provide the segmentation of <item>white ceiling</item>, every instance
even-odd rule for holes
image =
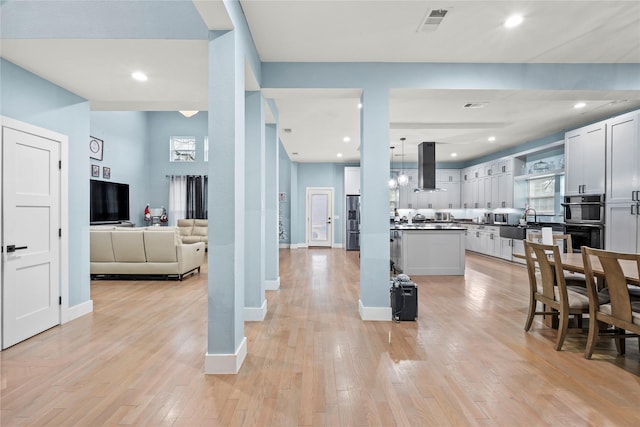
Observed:
[[[444,2],[414,1],[269,1],[240,1],[262,62],[345,62],[554,63],[640,63],[640,1],[452,1]],[[432,139],[440,143],[437,151],[438,161],[449,161],[451,152],[458,153],[457,161],[468,160],[640,106],[640,91],[507,91],[395,89],[390,94],[390,143],[398,145],[400,137],[407,137],[405,161],[413,161],[416,144]],[[89,100],[93,110],[134,110],[151,111],[207,108],[207,40],[2,38],[0,54],[8,60]],[[360,90],[265,89],[265,96],[274,99],[280,116],[280,137],[293,161],[358,161]],[[202,19],[211,30],[232,27],[221,1],[195,1]],[[429,8],[445,8],[449,11],[436,32],[417,31]],[[521,26],[507,31],[501,24],[511,13],[521,13],[525,20]],[[144,69],[151,79],[142,86],[129,79],[131,69]],[[246,66],[247,90],[257,90],[257,81]],[[489,102],[484,109],[462,109],[465,102]],[[578,101],[588,102],[583,110],[573,110],[572,105]],[[498,138],[493,144],[486,140],[491,134]],[[349,143],[342,142],[345,136],[352,138]]]

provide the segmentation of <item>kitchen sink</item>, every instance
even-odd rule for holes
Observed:
[[[519,226],[502,225],[500,228],[500,237],[522,240],[526,239],[526,234],[527,228],[525,227]]]

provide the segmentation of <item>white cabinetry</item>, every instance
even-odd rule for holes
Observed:
[[[474,208],[484,208],[488,209],[507,208],[513,207],[513,158],[503,158],[468,168],[462,169],[461,180],[461,207],[469,209]]]
[[[407,169],[403,171],[408,176],[408,184],[405,186],[398,186],[399,198],[399,202],[398,204],[399,208],[408,209],[418,209],[418,193],[414,192],[414,190],[418,185],[418,169]]]
[[[640,112],[632,112],[607,120],[607,186],[605,219],[606,223],[605,232],[605,249],[620,252],[640,252]]]
[[[360,195],[360,167],[344,167],[344,173],[345,195]]]
[[[504,237],[500,237],[500,250],[499,257],[506,260],[511,261],[513,260],[512,253],[513,255],[513,246],[515,239],[506,238]]]
[[[640,191],[640,166],[639,121],[640,112],[633,112],[607,120],[607,181],[606,202],[613,203],[628,203],[638,198],[634,192]]]
[[[603,121],[565,133],[565,170],[566,174],[565,181],[565,195],[591,194],[603,194],[605,190],[605,180],[606,122]]]
[[[461,194],[460,170],[454,169],[438,169],[436,178],[438,188],[444,190],[442,191],[434,193],[434,207],[441,209],[453,209],[460,208]]]

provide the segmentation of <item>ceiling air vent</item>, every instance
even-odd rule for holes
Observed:
[[[290,128],[284,128],[283,131],[285,133],[292,133],[292,129]]]
[[[436,30],[441,23],[449,11],[445,9],[429,9],[426,14],[423,20],[417,30],[417,32],[432,32]]]

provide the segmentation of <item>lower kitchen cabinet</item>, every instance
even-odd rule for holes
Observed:
[[[500,250],[499,257],[506,260],[511,261],[513,260],[512,254],[514,253],[513,249],[514,239],[502,237],[500,237]]]

